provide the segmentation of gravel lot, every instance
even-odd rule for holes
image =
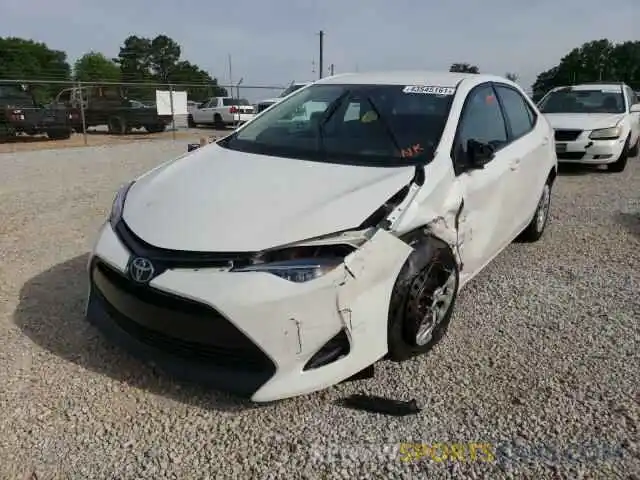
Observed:
[[[577,171],[565,172],[558,180],[554,195],[552,224],[540,244],[513,244],[461,294],[448,337],[431,354],[404,364],[379,363],[375,379],[344,384],[320,393],[263,407],[252,406],[224,395],[173,382],[107,344],[82,318],[85,289],[85,262],[96,231],[108,213],[115,190],[124,181],[187,149],[184,141],[146,143],[0,155],[0,412],[0,479],[21,478],[27,472],[77,479],[208,478],[379,478],[383,477],[458,478],[637,478],[640,473],[640,369],[639,365],[640,271],[640,164],[636,158],[623,174]],[[436,461],[399,462],[398,443],[409,442],[491,442],[496,444],[496,463]],[[357,392],[417,400],[425,407],[419,416],[396,418],[346,410],[335,401]],[[607,450],[594,458],[594,443]]]

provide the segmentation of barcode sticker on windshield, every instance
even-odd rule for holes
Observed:
[[[453,95],[455,92],[455,88],[451,87],[425,86],[414,85],[412,86],[405,86],[403,89],[403,93],[423,94],[440,95]]]

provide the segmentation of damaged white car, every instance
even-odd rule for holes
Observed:
[[[379,359],[403,360],[427,351],[442,338],[449,325],[458,291],[518,236],[532,242],[540,238],[547,223],[557,164],[551,127],[519,87],[506,79],[478,74],[403,72],[337,75],[300,90],[218,142],[206,145],[150,171],[119,190],[89,261],[90,290],[86,315],[109,339],[172,374],[245,395],[260,403],[320,390],[366,371]]]

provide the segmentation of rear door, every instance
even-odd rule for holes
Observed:
[[[538,121],[537,115],[518,91],[512,87],[505,84],[495,83],[494,87],[497,93],[507,125],[509,143],[505,150],[511,157],[510,163],[511,175],[506,189],[510,212],[505,214],[513,216],[511,236],[515,237],[524,229],[531,219],[537,206],[548,172],[545,160],[549,141],[548,132],[543,123]]]
[[[461,252],[463,264],[462,281],[466,281],[464,277],[473,275],[482,268],[511,241],[511,234],[514,229],[514,221],[509,197],[510,191],[509,181],[513,178],[512,163],[514,159],[513,150],[507,148],[509,143],[506,123],[491,83],[484,83],[471,90],[467,96],[461,115],[452,151],[455,173],[462,185],[464,201],[464,206],[460,221],[461,240],[462,244]],[[492,145],[496,150],[494,158],[481,169],[469,169],[467,142],[471,139]]]

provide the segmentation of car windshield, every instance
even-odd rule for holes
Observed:
[[[33,101],[31,95],[20,88],[16,86],[4,86],[0,85],[0,98],[15,99],[29,102]]]
[[[304,84],[295,84],[290,86],[282,92],[279,96],[281,98],[285,97],[290,94],[298,90],[304,86]]]
[[[625,107],[624,98],[620,88],[616,87],[587,89],[576,90],[569,87],[567,88],[551,92],[539,103],[539,108],[542,113],[607,113],[616,114],[625,112]]]
[[[244,152],[275,156],[336,163],[389,166],[401,166],[431,161],[448,117],[453,95],[453,89],[442,89],[439,95],[430,90],[394,85],[355,85],[317,84],[300,91],[289,98],[280,102],[245,126],[218,143],[222,147]]]
[[[223,98],[223,106],[249,106],[250,104],[248,100],[243,98]]]

